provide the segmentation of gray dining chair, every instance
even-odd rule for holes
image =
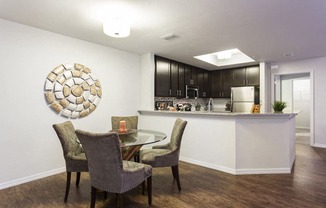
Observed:
[[[64,202],[66,202],[68,198],[70,186],[71,176],[72,171],[77,173],[76,180],[76,186],[79,186],[81,172],[88,172],[88,165],[86,157],[83,149],[77,141],[78,138],[75,132],[75,129],[71,121],[67,121],[60,124],[53,124],[53,127],[59,139],[62,146],[64,159],[65,159],[67,177],[66,182],[66,189],[64,198]]]
[[[112,129],[119,129],[120,121],[126,121],[126,128],[129,129],[138,129],[138,116],[112,116],[111,119],[111,123]]]
[[[178,167],[180,150],[181,146],[181,142],[182,138],[187,122],[179,118],[177,118],[174,124],[169,143],[162,145],[157,145],[152,147],[152,149],[145,149],[141,150],[140,155],[142,163],[150,165],[155,168],[156,167],[171,167],[173,176],[177,182],[178,190],[181,191],[181,187],[179,175],[179,169]]]
[[[152,168],[151,166],[130,161],[126,161],[122,160],[122,156],[120,148],[120,143],[118,134],[113,132],[105,133],[94,133],[77,130],[75,131],[82,144],[86,154],[88,161],[91,185],[91,208],[95,207],[96,193],[98,189],[107,192],[116,193],[118,197],[118,207],[123,206],[122,194],[142,184],[142,192],[144,195],[145,183],[147,179],[148,205],[152,205]]]
[[[120,128],[120,121],[126,121],[126,129],[138,129],[138,116],[112,116],[111,119],[111,127],[116,130]],[[134,155],[133,157],[135,162],[139,162],[140,160],[140,154],[138,150]],[[129,150],[127,149],[129,148],[125,148],[125,151]]]

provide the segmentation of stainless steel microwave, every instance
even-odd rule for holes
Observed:
[[[198,97],[199,92],[197,91],[199,91],[199,87],[195,85],[186,85],[186,98],[193,99],[197,99]]]

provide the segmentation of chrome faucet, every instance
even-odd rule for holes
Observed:
[[[208,104],[208,111],[212,111],[213,109],[213,100],[214,99],[210,98]]]

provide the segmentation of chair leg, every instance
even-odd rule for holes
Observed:
[[[148,204],[151,205],[152,205],[152,176],[151,176],[147,178],[147,185],[148,199]]]
[[[82,172],[77,172],[76,181],[76,186],[79,186],[80,179],[81,173]]]
[[[181,187],[179,175],[178,165],[174,166],[172,166],[172,169],[173,175],[177,182],[178,190],[181,191]]]
[[[123,206],[123,194],[117,193],[117,207],[122,208]]]
[[[176,179],[176,176],[174,166],[171,166],[172,174],[173,174],[173,178]]]
[[[66,202],[68,198],[70,186],[71,176],[71,172],[67,172],[66,185],[66,189],[65,193],[64,202]]]
[[[145,187],[146,183],[145,185],[145,179],[142,183],[142,195],[145,195]]]
[[[92,185],[91,190],[91,201],[90,208],[94,208],[95,207],[96,195],[96,191],[97,193],[96,187],[95,189]]]

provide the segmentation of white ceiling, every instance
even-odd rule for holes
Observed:
[[[326,0],[121,0],[117,1],[113,0],[0,0],[0,18],[88,41],[138,54],[152,53],[207,69],[213,70],[218,68],[192,57],[195,56],[233,48],[237,48],[257,61],[276,62],[326,56]],[[126,38],[118,39],[107,36],[102,32],[102,24],[94,18],[93,11],[95,7],[109,5],[115,3],[123,3],[133,21],[131,27],[131,35]],[[174,32],[177,38],[168,41],[160,38],[160,37]],[[283,55],[292,53],[295,55],[288,57]]]

